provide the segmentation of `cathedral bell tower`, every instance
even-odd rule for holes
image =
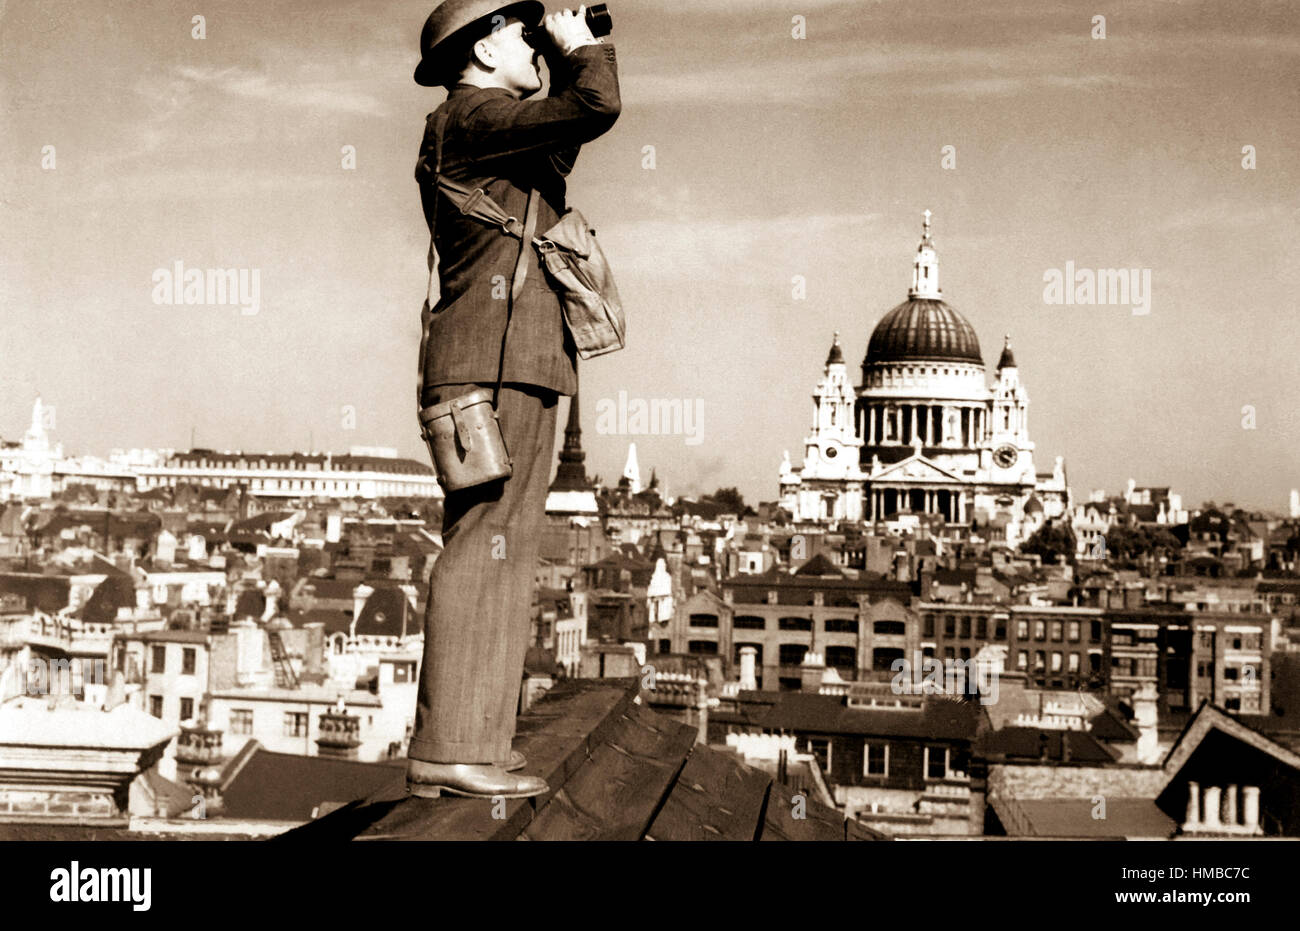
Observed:
[[[857,459],[863,440],[856,432],[853,415],[856,393],[847,376],[847,370],[839,340],[839,335],[836,331],[825,365],[823,377],[813,393],[814,415],[812,434],[806,439],[806,459],[832,462],[845,455]]]
[[[813,420],[811,433],[805,438],[805,451],[802,468],[798,470],[783,465],[783,505],[799,520],[841,520],[856,521],[862,519],[862,481],[866,478],[860,469],[860,458],[863,441],[856,428],[854,414],[856,392],[849,379],[837,331],[825,363],[823,376],[813,392]]]
[[[1029,402],[1026,391],[1019,381],[1018,370],[1008,334],[997,368],[997,378],[993,389],[991,445],[993,449],[993,465],[1000,469],[1011,469],[1019,462],[1023,455],[1034,447],[1029,438],[1027,423],[1027,409]]]

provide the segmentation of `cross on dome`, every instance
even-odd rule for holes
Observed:
[[[941,298],[941,292],[938,285],[937,255],[932,242],[931,225],[931,211],[927,209],[924,212],[923,233],[914,262],[912,285],[908,297],[937,300]]]

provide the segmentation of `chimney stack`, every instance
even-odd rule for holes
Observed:
[[[810,650],[804,656],[801,666],[801,691],[814,694],[819,693],[826,670],[823,653]]]
[[[1139,763],[1151,765],[1159,762],[1158,729],[1158,693],[1154,683],[1146,682],[1131,696],[1135,718],[1135,724],[1139,732],[1137,751],[1137,759]]]
[[[741,646],[740,655],[739,687],[743,691],[757,691],[756,672],[756,659],[757,651],[755,647],[751,645]]]
[[[707,691],[707,680],[703,677],[696,680],[697,733],[696,743],[707,746],[708,738],[708,713],[709,701]]]

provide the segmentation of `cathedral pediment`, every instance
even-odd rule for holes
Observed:
[[[903,480],[921,482],[959,483],[963,481],[959,476],[940,467],[923,456],[917,454],[872,474],[871,482]]]

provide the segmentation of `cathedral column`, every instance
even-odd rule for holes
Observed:
[[[863,405],[863,412],[861,433],[868,445],[874,445],[874,411],[870,404]]]

